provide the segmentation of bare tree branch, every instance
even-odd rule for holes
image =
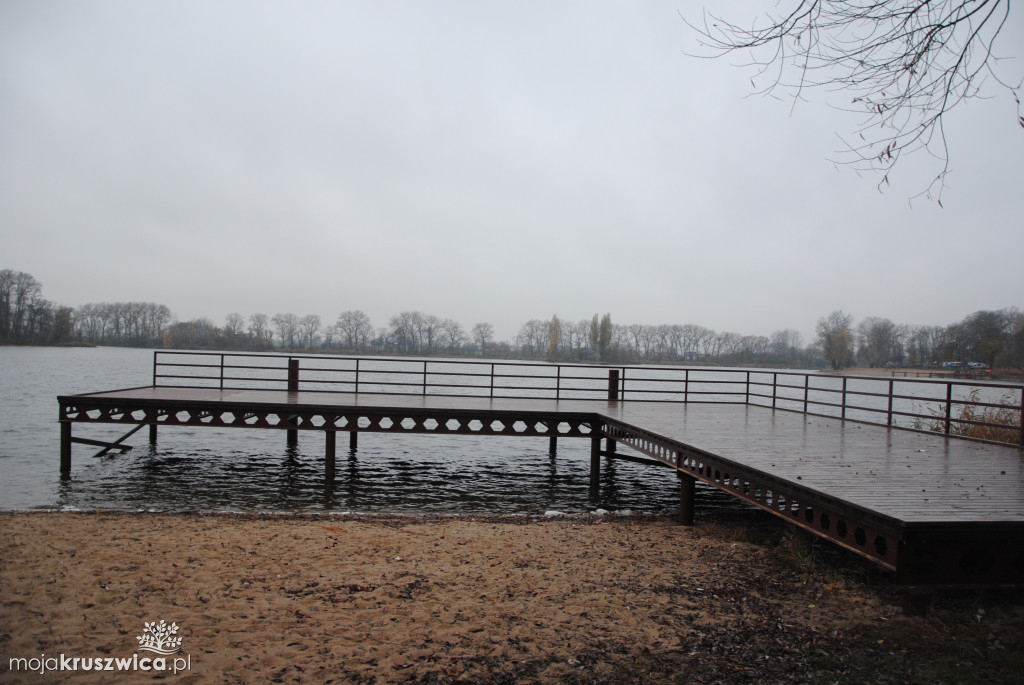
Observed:
[[[796,101],[811,87],[852,94],[849,109],[866,114],[863,124],[843,138],[848,158],[840,162],[882,174],[881,186],[888,182],[888,174],[904,154],[924,150],[941,161],[941,169],[922,193],[939,201],[951,166],[944,124],[945,116],[963,102],[978,95],[988,76],[1011,93],[1017,103],[1017,123],[1024,127],[1020,104],[1021,84],[1007,84],[994,71],[1000,59],[994,48],[1009,16],[1011,0],[796,0],[796,6],[788,13],[766,15],[766,19],[747,28],[705,11],[700,26],[682,19],[699,34],[701,44],[713,57],[748,51],[759,76],[769,74],[770,84],[759,92],[766,95],[785,90]]]

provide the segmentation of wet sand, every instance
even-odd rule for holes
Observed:
[[[138,644],[146,622],[176,623],[182,649],[167,660],[187,659],[188,669],[166,678],[170,682],[500,683],[755,682],[964,682],[967,674],[995,683],[1022,656],[1024,610],[1017,594],[958,593],[939,596],[931,616],[905,619],[887,578],[856,558],[759,519],[683,527],[659,517],[603,517],[281,516],[132,513],[0,513],[0,682],[130,682],[129,674],[64,671],[43,676],[12,669],[9,658],[145,656]]]

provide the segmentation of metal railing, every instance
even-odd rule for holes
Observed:
[[[1021,418],[1024,413],[1024,386],[964,380],[867,376],[838,376],[813,372],[690,367],[564,364],[535,362],[239,353],[155,351],[153,365],[153,385],[221,389],[280,389],[298,391],[392,395],[433,395],[460,397],[691,403],[706,402],[758,405],[811,415],[1023,445]]]

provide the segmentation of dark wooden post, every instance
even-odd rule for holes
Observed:
[[[694,522],[694,500],[696,479],[688,474],[681,471],[677,471],[680,488],[680,499],[679,522],[681,525],[692,526]]]
[[[336,431],[332,430],[325,431],[326,436],[325,443],[325,478],[326,482],[330,483],[334,481],[335,477],[336,436]]]
[[[158,429],[157,424],[154,423],[149,425],[149,441],[151,445],[157,445],[157,439]]]
[[[299,390],[299,359],[289,358],[288,362],[287,379],[287,389],[289,393],[296,392]],[[296,446],[298,439],[298,431],[295,429],[287,429],[287,446]],[[294,424],[294,418],[288,422]]]
[[[357,448],[358,439],[358,435],[357,431],[349,431],[349,446],[350,450],[355,451]]]
[[[1024,446],[1024,389],[1021,390],[1020,417],[1020,443],[1023,448]]]
[[[620,375],[618,369],[613,369],[609,370],[608,383],[608,393],[607,398],[609,402],[617,402],[619,398]]]
[[[592,492],[599,488],[600,476],[601,436],[594,425],[592,430],[591,441],[590,480],[590,488]]]
[[[846,415],[847,393],[847,377],[843,376],[842,381],[841,409],[841,419],[845,421]]]
[[[893,426],[893,403],[894,381],[890,380],[888,382],[888,395],[887,418],[887,426]]]
[[[60,474],[62,478],[70,478],[71,464],[72,427],[70,421],[62,421],[60,425],[61,438],[60,443]]]
[[[945,411],[944,432],[946,436],[950,435],[951,429],[952,405],[952,383],[947,383],[946,392]],[[1024,425],[1024,420],[1022,420],[1022,425]]]
[[[557,451],[557,435],[551,435],[549,439],[549,454],[555,455]]]

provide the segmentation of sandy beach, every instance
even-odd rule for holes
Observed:
[[[926,618],[903,618],[899,598],[883,575],[858,559],[778,525],[769,517],[682,527],[665,518],[576,515],[567,517],[267,516],[136,513],[0,513],[0,683],[130,682],[140,674],[132,655],[158,657],[139,648],[147,624],[174,624],[181,646],[163,665],[180,671],[155,674],[171,682],[497,683],[770,682],[1013,682],[1024,662],[1024,606],[1019,593],[944,593]],[[96,657],[116,669],[120,657],[136,674],[83,671],[84,659]],[[65,670],[29,673],[27,666],[60,668],[63,657]]]

